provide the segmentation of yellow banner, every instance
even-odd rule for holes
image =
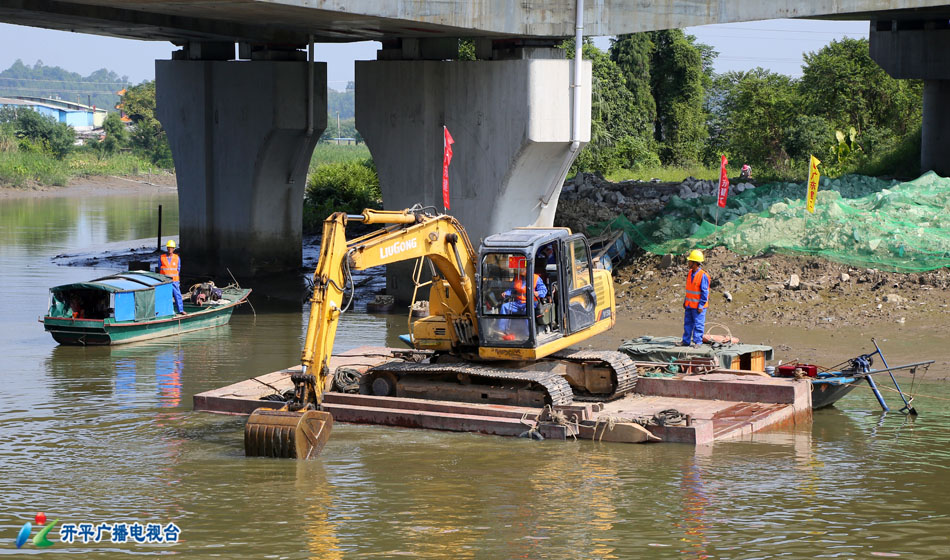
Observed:
[[[821,162],[813,156],[811,156],[808,183],[808,189],[806,203],[806,207],[809,212],[814,213],[815,207],[815,203],[817,196],[820,174],[817,167]]]

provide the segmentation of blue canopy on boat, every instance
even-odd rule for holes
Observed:
[[[62,285],[51,288],[52,292],[60,292],[81,289],[103,290],[112,293],[126,291],[149,290],[158,285],[172,283],[170,278],[160,274],[143,271],[130,271],[111,275],[90,281]]]
[[[113,295],[112,302],[113,315],[116,321],[147,320],[160,316],[173,315],[174,311],[172,296],[172,279],[163,275],[145,271],[129,271],[111,275],[86,282],[73,283],[57,286],[50,289],[53,296],[50,312],[50,316],[65,316],[67,307],[65,294],[81,291],[95,291],[106,292]]]

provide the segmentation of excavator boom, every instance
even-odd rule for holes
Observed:
[[[293,458],[312,458],[318,454],[329,437],[332,426],[332,416],[321,409],[323,393],[329,377],[328,361],[331,355],[346,288],[352,286],[350,271],[426,257],[433,263],[455,295],[446,302],[443,312],[447,319],[463,321],[468,325],[469,340],[455,340],[455,344],[473,344],[477,340],[474,295],[475,253],[463,228],[454,218],[444,215],[432,216],[415,209],[400,211],[379,211],[367,209],[360,215],[332,214],[324,223],[320,259],[314,275],[309,319],[301,358],[302,372],[293,374],[294,398],[281,410],[259,409],[253,412],[245,427],[245,455]],[[348,242],[345,233],[346,224],[351,221],[385,225],[382,229]]]

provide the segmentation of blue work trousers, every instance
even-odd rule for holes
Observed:
[[[172,291],[174,302],[175,308],[177,312],[183,312],[183,301],[179,281],[174,281],[176,282],[172,282]]]
[[[685,307],[684,326],[684,330],[682,342],[685,346],[691,343],[701,344],[705,326],[706,312],[705,308],[698,309]]]
[[[509,333],[519,335],[523,338],[528,334],[524,332],[526,323],[524,319],[520,318],[514,321],[518,326],[518,333],[512,333],[511,324],[511,319],[503,319],[499,321],[499,329],[504,333]],[[526,304],[515,301],[509,301],[502,304],[500,311],[502,315],[524,314],[526,310]]]

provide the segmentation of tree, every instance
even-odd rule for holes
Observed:
[[[897,80],[891,77],[870,58],[868,39],[845,38],[840,41],[833,41],[815,53],[809,53],[804,56],[803,74],[799,87],[810,114],[824,117],[838,129],[854,126],[859,136],[870,127],[884,127],[903,135],[912,130],[919,124],[922,105],[922,82],[913,80]]]
[[[104,108],[111,108],[115,105],[117,98],[116,92],[129,84],[127,76],[121,76],[105,69],[98,70],[85,77],[77,73],[67,71],[59,67],[45,65],[39,60],[32,67],[17,59],[10,67],[0,73],[0,85],[5,96],[22,96],[47,97],[72,101]]]
[[[617,66],[623,76],[626,88],[630,91],[633,97],[633,113],[632,118],[636,126],[641,128],[652,137],[653,125],[656,118],[656,106],[651,89],[651,53],[653,49],[653,44],[648,33],[631,34],[621,35],[612,40],[609,52],[610,58]]]
[[[757,68],[748,72],[732,71],[717,77],[715,89],[720,101],[717,110],[721,112],[722,144],[727,152],[738,162],[775,166],[783,166],[788,156],[785,147],[785,133],[800,112],[795,82],[788,76]]]
[[[51,117],[44,116],[33,110],[21,110],[18,115],[15,128],[15,135],[21,140],[20,147],[28,151],[42,151],[50,154],[59,159],[63,159],[72,148],[75,138],[75,131],[64,123],[57,122]]]
[[[128,145],[129,141],[129,134],[126,126],[117,113],[112,112],[108,114],[104,122],[103,126],[105,137],[100,144],[102,152],[106,154],[112,154]]]
[[[131,135],[131,143],[133,150],[146,157],[155,164],[171,169],[174,165],[166,134],[155,115],[156,102],[154,81],[150,81],[128,88],[122,98],[122,102],[119,107],[133,123],[133,129]]]
[[[583,56],[592,62],[592,81],[591,140],[575,161],[573,170],[591,170],[608,173],[620,167],[634,167],[644,158],[651,159],[652,149],[649,140],[648,122],[641,117],[638,122],[633,93],[626,87],[623,72],[608,55],[593,45],[590,39],[584,39]],[[568,58],[574,58],[574,42],[566,42],[562,45]]]
[[[651,88],[656,105],[655,139],[660,145],[660,157],[665,164],[688,164],[698,161],[707,134],[704,107],[705,85],[710,80],[705,70],[703,50],[693,44],[694,38],[677,29],[650,32],[654,48],[651,54]],[[707,56],[714,57],[714,51],[705,48]]]

